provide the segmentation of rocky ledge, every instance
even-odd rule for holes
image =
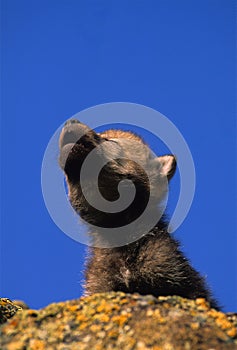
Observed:
[[[175,296],[165,297],[142,296],[137,294],[126,294],[118,292],[100,294],[69,301],[51,304],[43,309],[37,310],[25,309],[14,304],[8,299],[0,299],[0,314],[1,350],[109,350],[143,350],[147,349],[154,350],[232,350],[237,349],[237,319],[236,314],[225,314],[210,308],[208,303],[204,299],[190,300]]]

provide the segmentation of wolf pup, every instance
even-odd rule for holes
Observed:
[[[218,303],[213,299],[209,290],[200,274],[193,268],[188,260],[179,249],[179,243],[169,234],[167,229],[168,225],[164,215],[159,215],[159,207],[163,200],[167,190],[163,184],[170,181],[176,171],[176,161],[174,155],[168,155],[157,157],[152,154],[149,148],[141,138],[134,133],[120,130],[108,130],[101,133],[97,133],[75,119],[68,120],[62,129],[59,141],[60,154],[59,163],[65,175],[68,188],[70,203],[74,209],[88,225],[88,233],[94,242],[89,250],[85,273],[85,294],[114,291],[121,291],[128,293],[150,294],[157,296],[177,295],[191,299],[202,297],[209,301],[212,307],[219,309]],[[134,199],[131,204],[120,212],[110,212],[102,211],[90,204],[85,195],[86,191],[93,196],[96,185],[106,201],[112,203],[119,198],[118,184],[126,184],[125,180],[130,180],[134,184],[136,191]],[[146,208],[151,192],[153,193],[152,204],[150,211],[153,218],[157,216],[157,223],[147,232],[141,233],[142,225],[135,228],[133,233],[129,232],[127,243],[122,246],[103,247],[107,240],[113,240],[113,228],[127,225],[136,220]],[[83,184],[84,188],[82,189],[80,175],[83,163],[93,149],[96,166],[101,163],[102,168],[98,176],[94,173],[92,168]],[[103,228],[111,229],[111,235],[104,235]],[[136,234],[139,230],[139,237],[135,240]],[[146,171],[141,167],[143,163]],[[134,141],[134,146],[130,146]]]

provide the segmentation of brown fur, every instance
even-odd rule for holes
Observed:
[[[62,131],[59,142],[60,148],[60,164],[66,175],[72,207],[88,222],[89,233],[95,243],[102,243],[111,238],[103,236],[100,231],[100,227],[120,227],[136,219],[146,207],[151,187],[155,188],[157,195],[155,205],[151,209],[153,215],[157,215],[157,207],[163,195],[160,183],[164,175],[170,180],[175,172],[176,162],[174,156],[167,156],[156,158],[150,158],[149,149],[139,136],[132,133],[119,130],[109,130],[100,134],[96,133],[83,124],[75,120],[68,121]],[[90,248],[85,271],[85,291],[87,295],[97,292],[122,291],[130,293],[137,292],[141,294],[166,295],[178,295],[192,299],[199,297],[204,297],[210,302],[212,306],[218,308],[217,302],[212,298],[204,280],[197,271],[193,269],[179,248],[179,243],[168,233],[166,220],[162,217],[150,232],[141,236],[138,240],[120,247],[110,248]],[[112,201],[118,198],[117,186],[120,181],[127,178],[133,181],[136,187],[136,196],[133,203],[121,213],[104,213],[92,207],[83,196],[80,185],[80,171],[82,163],[91,150],[100,145],[104,146],[104,153],[97,157],[106,157],[106,152],[113,152],[114,141],[126,155],[127,159],[117,159],[108,163],[101,173],[99,179],[100,191],[106,199]],[[133,152],[143,159],[150,167],[150,182],[142,169],[133,161],[129,160],[129,155]],[[124,138],[138,141],[141,147],[130,149],[123,147]],[[89,191],[93,191],[96,179],[90,174],[87,185]],[[98,226],[96,231],[90,230],[90,224]],[[78,136],[82,130],[86,133],[79,141]],[[154,165],[158,161],[156,170]],[[109,148],[105,147],[109,143]]]

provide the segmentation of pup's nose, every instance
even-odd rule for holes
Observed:
[[[80,121],[76,119],[72,118],[72,119],[67,120],[64,125],[65,126],[67,126],[73,124],[79,123],[80,125]]]
[[[70,119],[65,122],[65,123],[61,133],[59,143],[60,147],[62,147],[67,144],[71,143],[75,143],[86,133],[90,130],[86,125],[80,122],[76,119]]]

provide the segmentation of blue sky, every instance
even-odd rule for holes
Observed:
[[[13,299],[22,299],[33,308],[42,307],[52,302],[75,298],[82,294],[81,281],[86,248],[68,237],[60,231],[51,219],[44,204],[40,182],[42,158],[50,137],[65,120],[81,110],[102,103],[122,101],[142,104],[160,111],[174,123],[186,139],[192,153],[196,168],[197,184],[194,201],[188,216],[175,235],[182,243],[182,247],[194,266],[203,274],[226,311],[236,311],[237,307],[236,190],[236,63],[235,1],[227,0],[109,1],[61,1],[2,0],[1,54],[2,58],[1,97],[2,104],[1,133],[1,295]],[[176,191],[177,175],[172,184],[172,190]],[[148,134],[147,141],[152,141]]]

